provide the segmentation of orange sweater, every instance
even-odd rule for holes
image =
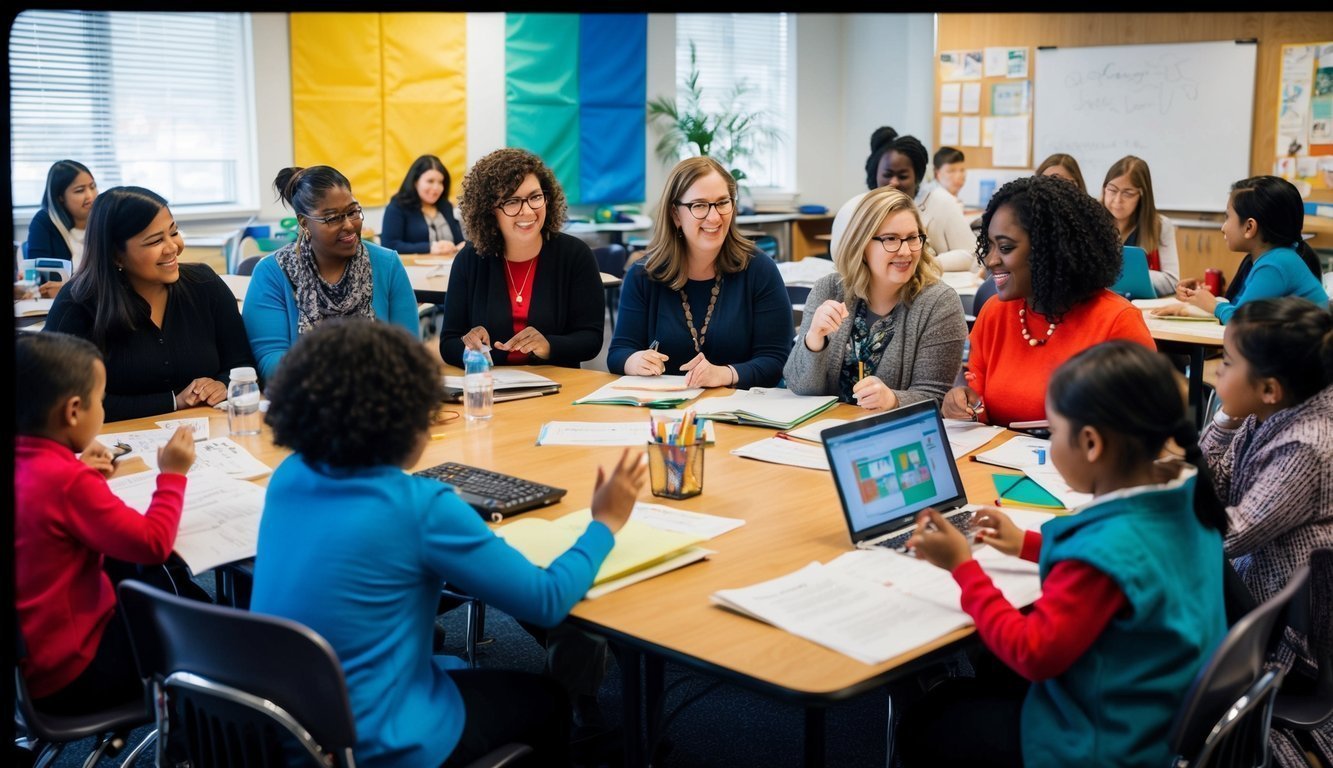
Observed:
[[[990,301],[982,308],[971,333],[967,383],[981,395],[985,407],[980,416],[990,424],[1007,425],[1012,422],[1046,419],[1045,402],[1047,383],[1053,371],[1061,364],[1082,350],[1111,339],[1127,339],[1157,349],[1140,311],[1125,299],[1104,289],[1091,299],[1072,308],[1048,338],[1046,334],[1049,320],[1032,310],[1027,313],[1028,330],[1032,339],[1048,339],[1046,344],[1033,347],[1021,334],[1019,311],[1023,306],[1023,301]]]

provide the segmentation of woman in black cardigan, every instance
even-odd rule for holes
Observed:
[[[599,354],[603,342],[604,295],[597,264],[587,243],[561,232],[567,203],[554,174],[538,157],[522,149],[500,149],[479,160],[464,179],[459,203],[470,240],[453,261],[446,297],[440,351],[445,362],[460,367],[464,348],[492,347],[501,353],[491,355],[496,364],[550,364],[575,367]]]
[[[463,246],[464,238],[450,201],[451,177],[440,159],[434,155],[423,155],[414,161],[397,192],[385,208],[380,237],[380,244],[401,254],[424,254],[452,256]]]
[[[99,195],[91,208],[84,261],[67,288],[57,294],[44,329],[72,334],[92,341],[102,352],[107,373],[105,409],[108,422],[167,413],[183,408],[216,404],[226,399],[231,368],[255,365],[234,294],[207,264],[178,264],[184,244],[165,200],[150,190],[137,187],[115,187]]]

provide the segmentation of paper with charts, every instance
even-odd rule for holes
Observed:
[[[245,480],[254,479],[269,474],[272,470],[243,447],[228,437],[220,437],[206,440],[196,440],[195,447],[196,455],[195,460],[188,474],[192,477],[195,472],[205,469],[213,469],[230,476]],[[152,469],[157,470],[157,450],[171,438],[175,430],[155,429],[98,435],[97,439],[109,448],[119,444],[127,446],[132,450],[124,456],[138,456]]]
[[[265,489],[252,483],[227,476],[215,470],[200,470],[189,474],[186,484],[183,509],[174,549],[194,575],[215,567],[255,556],[260,521],[264,505]],[[158,472],[141,472],[108,481],[108,486],[122,501],[142,514],[147,511],[157,484]]]

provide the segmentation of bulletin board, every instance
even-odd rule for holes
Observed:
[[[1281,88],[1278,95],[1274,174],[1297,183],[1304,182],[1315,190],[1333,190],[1333,42],[1283,45],[1279,76]]]
[[[1032,70],[1032,49],[1025,45],[979,47],[974,49],[942,50],[936,56],[936,93],[937,113],[935,147],[952,146],[964,152],[969,167],[1007,168],[1028,168],[1032,167],[1031,150],[1033,93]]]

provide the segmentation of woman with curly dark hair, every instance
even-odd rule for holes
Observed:
[[[464,350],[491,347],[507,353],[493,357],[496,364],[552,364],[575,368],[598,355],[602,345],[604,317],[603,289],[597,264],[587,243],[561,232],[566,213],[566,198],[553,172],[539,157],[523,149],[499,149],[478,160],[463,180],[459,205],[470,241],[455,257],[448,284],[440,342],[440,353],[445,362],[460,367]]]
[[[1121,268],[1120,243],[1113,219],[1097,200],[1064,180],[1045,176],[1017,178],[1001,187],[992,197],[983,216],[978,244],[979,261],[993,273],[998,301],[988,301],[979,313],[971,333],[967,385],[950,389],[941,407],[945,418],[980,419],[997,425],[1046,420],[1045,401],[1047,381],[1058,366],[1082,350],[1109,339],[1122,338],[1156,349],[1140,310],[1107,288],[1115,282]]]
[[[437,364],[410,333],[393,325],[348,318],[325,321],[293,345],[267,390],[271,402],[266,417],[276,442],[295,451],[271,474],[260,531],[251,609],[304,622],[330,642],[347,672],[348,691],[356,725],[358,763],[385,768],[466,764],[503,743],[520,742],[533,746],[537,765],[568,765],[569,704],[559,683],[528,672],[465,669],[460,659],[432,655],[433,628],[441,584],[447,582],[518,618],[544,626],[555,626],[584,595],[631,511],[645,473],[645,462],[625,452],[609,477],[600,469],[591,502],[592,519],[578,541],[547,568],[537,568],[496,534],[446,483],[404,472],[419,463],[429,442],[429,424],[442,396]]]
[[[403,254],[428,254],[442,256],[452,256],[461,248],[464,238],[449,198],[451,182],[450,173],[437,156],[428,154],[417,158],[410,167],[399,189],[385,208],[380,240],[382,245]]]

